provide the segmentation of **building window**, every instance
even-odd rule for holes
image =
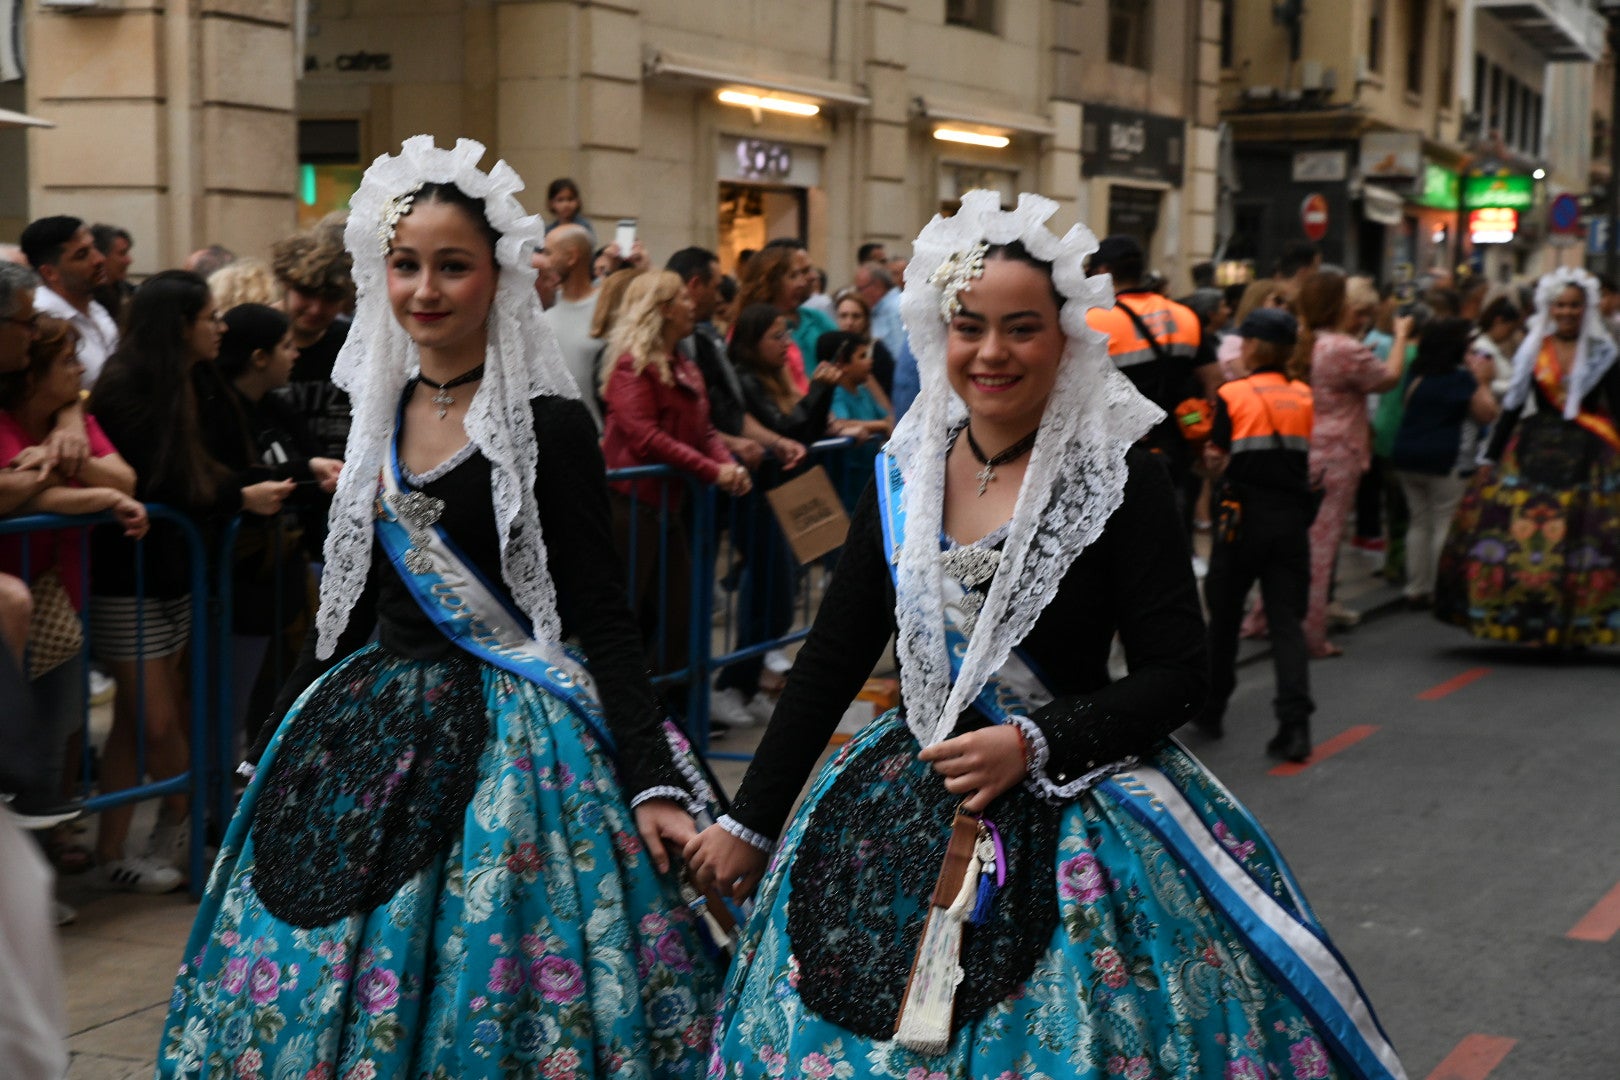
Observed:
[[[945,20],[947,25],[958,26],[990,33],[995,33],[995,0],[947,0]]]
[[[1475,119],[1476,126],[1484,121],[1485,113],[1485,100],[1487,89],[1487,76],[1488,66],[1483,54],[1476,54],[1474,64],[1474,73],[1469,108]]]
[[[1367,66],[1369,71],[1378,72],[1382,69],[1383,57],[1383,45],[1385,22],[1385,0],[1371,0],[1368,30],[1369,35],[1367,57]]]
[[[1219,31],[1220,66],[1224,70],[1232,68],[1234,63],[1235,0],[1221,0]]]
[[[1521,140],[1520,121],[1520,95],[1521,85],[1517,79],[1510,75],[1505,78],[1504,90],[1505,102],[1503,130],[1503,139],[1510,146],[1518,146]]]
[[[1486,136],[1494,136],[1502,133],[1504,122],[1502,69],[1494,64],[1489,66]]]
[[[1439,90],[1440,96],[1439,108],[1444,109],[1451,109],[1457,100],[1455,81],[1455,55],[1456,49],[1457,15],[1454,9],[1448,8],[1443,11],[1441,27],[1440,44],[1441,49]]]
[[[1108,47],[1108,59],[1112,63],[1144,70],[1148,69],[1147,48],[1148,28],[1152,13],[1151,0],[1109,0]]]
[[[1423,63],[1424,49],[1427,39],[1426,30],[1428,0],[1409,0],[1407,33],[1406,80],[1406,90],[1412,94],[1422,94],[1424,80]]]

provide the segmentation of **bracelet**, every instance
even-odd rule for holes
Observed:
[[[1018,739],[1020,757],[1026,769],[1026,776],[1032,773],[1027,739],[1021,725],[1013,724],[1012,727]]]

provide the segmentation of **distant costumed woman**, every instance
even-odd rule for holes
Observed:
[[[1620,367],[1617,347],[1601,319],[1597,278],[1580,269],[1562,268],[1543,276],[1536,289],[1536,310],[1514,359],[1512,375],[1487,455],[1493,463],[1478,470],[1458,510],[1441,556],[1435,594],[1435,615],[1484,639],[1563,647],[1620,643]]]
[[[1087,279],[1082,264],[1097,242],[1082,226],[1060,239],[1044,226],[1057,204],[1028,194],[1008,213],[994,192],[974,191],[917,237],[902,305],[922,384],[855,511],[843,556],[731,812],[686,848],[693,877],[756,898],[729,980],[709,1076],[886,1078],[1335,1077],[1403,1078],[1399,1061],[1264,830],[1169,734],[1200,708],[1208,679],[1203,620],[1167,473],[1137,442],[1163,416],[1109,362],[1102,337],[1087,328],[1087,309],[1111,303],[1107,279]],[[894,634],[903,704],[866,727],[818,777],[790,825],[792,807],[830,734]],[[1131,673],[1111,681],[1107,654],[1117,631]]]
[[[277,707],[283,712],[224,840],[181,965],[160,1050],[159,1077],[500,1078],[628,1075],[653,1080],[692,1080],[702,1074],[719,976],[670,875],[665,843],[684,843],[710,790],[688,747],[662,723],[616,558],[597,434],[539,306],[529,254],[542,228],[516,201],[524,184],[504,162],[480,171],[483,146],[465,139],[447,151],[421,135],[373,162],[352,202],[346,237],[359,294],[356,317],[333,374],[355,408],[331,519],[317,628]]]

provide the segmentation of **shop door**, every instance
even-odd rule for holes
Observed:
[[[785,237],[806,240],[808,225],[808,202],[806,190],[802,188],[760,185],[721,180],[719,187],[718,253],[724,272],[735,273],[741,253],[759,251],[769,240]]]
[[[1158,227],[1161,201],[1161,191],[1115,184],[1109,190],[1108,235],[1127,235],[1136,239],[1148,254],[1154,250],[1153,239]]]

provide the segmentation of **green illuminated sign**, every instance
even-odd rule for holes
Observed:
[[[1534,181],[1531,176],[1523,174],[1505,174],[1492,176],[1467,176],[1464,181],[1463,194],[1466,207],[1470,209],[1503,208],[1524,211],[1532,208],[1534,200]]]
[[[1459,177],[1456,172],[1428,161],[1425,165],[1422,190],[1415,201],[1424,206],[1445,209],[1455,209],[1459,199]]]

